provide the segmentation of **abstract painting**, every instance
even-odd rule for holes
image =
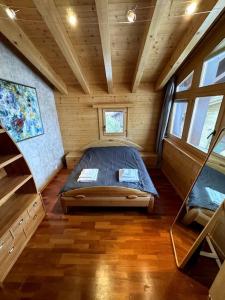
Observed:
[[[8,132],[15,142],[17,142],[40,135],[44,133],[37,97],[36,89],[34,88],[0,79],[0,121],[4,127]]]

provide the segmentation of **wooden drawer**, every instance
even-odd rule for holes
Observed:
[[[11,227],[10,230],[12,234],[15,239],[20,238],[18,239],[25,237],[24,228],[25,225],[29,216],[26,210],[14,223]]]
[[[39,196],[38,196],[28,208],[28,210],[27,210],[30,217],[34,217],[36,213],[36,211],[38,211],[41,206],[42,208],[42,202]]]
[[[8,245],[7,250],[4,254],[3,257],[5,258],[1,261],[0,266],[0,281],[2,281],[5,277],[8,272],[11,268],[20,254],[24,247],[26,238],[25,237],[23,238],[14,239],[12,244],[10,245]]]
[[[9,230],[8,232],[5,233],[0,239],[0,263],[1,263],[10,248],[13,244],[14,240],[12,235]]]
[[[39,225],[43,218],[45,214],[45,212],[42,205],[41,206],[37,206],[39,207],[35,210],[35,214],[33,216],[29,216],[29,218],[26,223],[24,229],[26,236],[29,237],[34,233],[38,225]]]

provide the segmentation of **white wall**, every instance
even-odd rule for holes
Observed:
[[[53,174],[57,168],[59,168],[61,164],[61,159],[64,153],[56,108],[55,103],[54,94],[52,90],[46,83],[6,46],[0,41],[0,78],[34,87],[36,88],[38,97],[39,104],[44,130],[44,134],[27,140],[22,141],[17,144],[22,152],[30,167],[34,177],[37,187],[40,189]]]

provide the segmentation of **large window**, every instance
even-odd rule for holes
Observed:
[[[194,108],[193,112],[187,142],[202,151],[207,152],[209,148],[212,136],[213,136],[218,116],[220,109],[223,96],[214,96],[210,97],[200,97],[195,100]]]
[[[175,101],[173,105],[172,112],[171,116],[169,129],[169,133],[179,138],[183,137],[182,136],[185,118],[188,104],[188,102],[184,101]]]
[[[212,52],[206,59],[203,65],[200,84],[201,87],[210,85],[214,84],[223,83],[225,82],[225,38]]]

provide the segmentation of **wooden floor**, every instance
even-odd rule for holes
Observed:
[[[169,228],[180,205],[180,200],[164,176],[157,170],[152,170],[152,178],[160,194],[160,199],[156,200],[154,214],[148,215],[145,209],[83,209],[75,210],[72,215],[67,216],[63,214],[56,195],[67,177],[67,170],[62,170],[52,183],[47,187],[43,194],[47,212],[47,216],[33,237],[8,276],[0,290],[0,299],[26,300],[30,299],[51,300],[77,300],[82,299],[110,300],[121,300],[125,299],[134,300],[149,299],[153,300],[170,299],[189,299],[194,300],[207,299],[207,288],[203,285],[186,274],[179,271],[176,267],[169,234]]]

